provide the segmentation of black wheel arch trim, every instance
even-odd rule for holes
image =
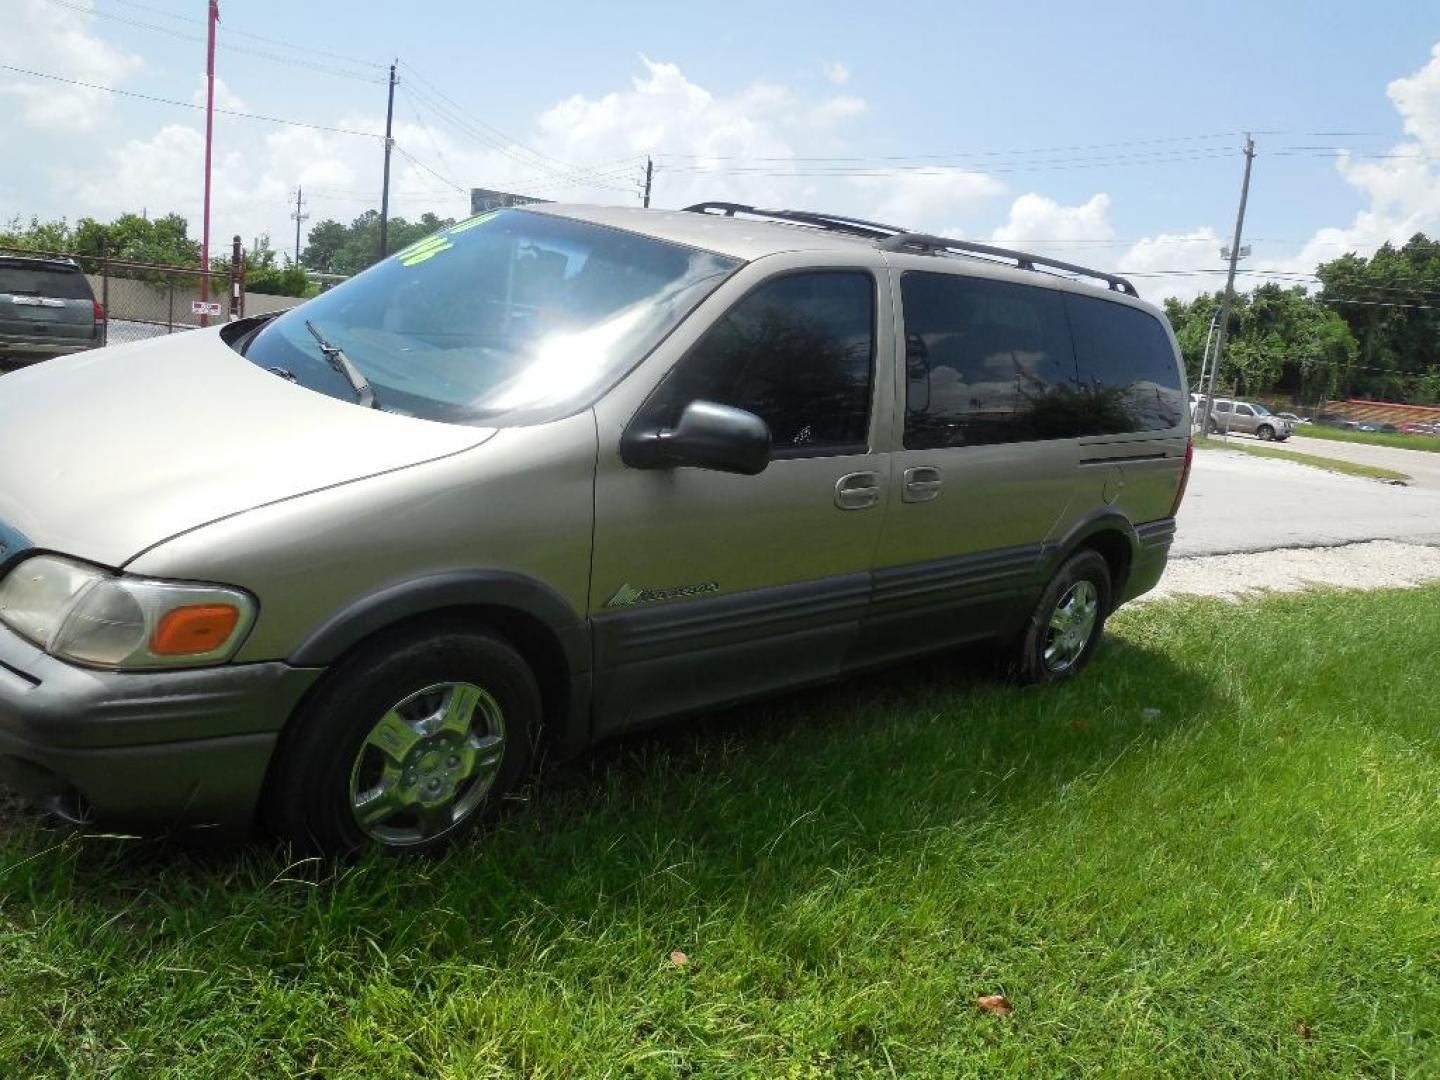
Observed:
[[[502,571],[476,570],[440,572],[390,583],[340,609],[316,629],[294,651],[288,661],[295,666],[325,666],[374,633],[405,620],[444,609],[487,606],[509,609],[537,619],[554,633],[572,673],[588,672],[591,665],[585,624],[561,595],[548,585],[524,575]]]
[[[1062,539],[1045,543],[1041,561],[1040,578],[1042,582],[1048,581],[1058,569],[1061,563],[1077,550],[1103,534],[1118,534],[1125,542],[1126,554],[1124,570],[1111,584],[1114,596],[1121,593],[1130,568],[1141,551],[1142,543],[1136,527],[1126,515],[1111,507],[1091,513],[1076,523]]]

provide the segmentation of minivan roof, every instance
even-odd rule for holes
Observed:
[[[858,247],[874,249],[874,242],[858,236],[828,231],[803,225],[673,210],[646,209],[635,207],[545,203],[524,205],[526,211],[552,214],[643,234],[660,239],[746,260],[750,260],[785,251],[810,250],[854,250]]]
[[[79,270],[79,266],[73,259],[66,257],[55,257],[18,253],[0,252],[0,265],[37,267],[47,269],[60,269]]]
[[[1154,313],[1153,305],[1143,302],[1127,280],[1104,272],[1017,251],[911,233],[903,229],[857,219],[796,211],[769,211],[728,203],[704,203],[682,211],[596,205],[544,203],[521,206],[524,211],[549,214],[632,232],[749,261],[776,253],[800,251],[883,252],[901,266],[915,266],[922,258],[930,269],[1078,290],[1141,306]],[[1077,274],[1052,273],[1052,267]],[[1043,274],[1043,282],[1035,281],[1036,270]],[[1095,289],[1102,279],[1110,288]]]

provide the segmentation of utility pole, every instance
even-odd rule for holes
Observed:
[[[303,212],[303,188],[297,185],[296,202],[295,209],[290,216],[295,220],[295,250],[294,261],[296,266],[300,266],[301,238],[301,225],[303,221],[308,220],[309,215]]]
[[[379,258],[383,260],[387,253],[388,201],[389,196],[391,155],[393,142],[392,133],[394,98],[397,81],[396,74],[396,66],[393,62],[389,70],[388,97],[384,149],[384,163],[379,232]]]
[[[1210,370],[1208,390],[1204,398],[1200,429],[1202,436],[1208,434],[1216,374],[1219,368],[1227,335],[1228,321],[1234,299],[1234,282],[1238,260],[1242,253],[1241,241],[1252,166],[1255,151],[1253,139],[1247,132],[1244,150],[1245,163],[1241,194],[1232,244],[1229,249],[1229,262],[1225,293],[1221,307],[1215,345],[1215,351]]]
[[[653,174],[653,160],[647,155],[647,160],[643,200],[643,204],[644,208],[650,208]]]
[[[203,206],[201,299],[208,302],[210,279],[209,253],[211,216],[211,184],[212,162],[216,25],[219,19],[218,0],[209,0],[208,11],[206,128],[204,163],[204,183]],[[202,313],[200,319],[201,328],[208,325],[208,315]]]

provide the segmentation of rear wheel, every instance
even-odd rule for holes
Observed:
[[[533,740],[541,721],[540,695],[530,668],[505,641],[480,631],[456,628],[381,638],[338,663],[292,721],[277,746],[266,794],[265,813],[276,832],[299,845],[332,854],[348,854],[368,847],[400,852],[430,851],[452,842],[489,813],[529,773]]]
[[[1107,561],[1094,550],[1083,550],[1070,557],[1059,568],[1042,593],[1021,633],[1008,649],[1007,668],[1016,679],[1029,683],[1054,683],[1070,678],[1087,664],[1099,641],[1111,603],[1111,578]]]

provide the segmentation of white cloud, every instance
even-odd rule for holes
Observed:
[[[1168,233],[1140,239],[1119,258],[1117,269],[1122,274],[1133,275],[1133,281],[1142,296],[1157,302],[1169,296],[1187,302],[1204,292],[1212,292],[1223,287],[1224,278],[1212,272],[1221,266],[1219,248],[1227,242],[1207,225],[1184,232]]]
[[[17,7],[6,9],[4,34],[0,34],[0,62],[42,69],[64,77],[101,86],[115,86],[145,66],[141,58],[106,42],[90,31],[94,20],[88,0],[77,0],[87,11],[58,7],[39,0],[21,0]],[[19,101],[18,115],[23,124],[65,138],[100,127],[113,106],[113,97],[103,91],[56,81],[7,73],[0,83],[0,97]]]
[[[1380,158],[1344,153],[1335,161],[1338,172],[1367,202],[1347,226],[1332,226],[1319,229],[1295,257],[1261,262],[1262,267],[1310,272],[1320,262],[1331,260],[1351,250],[1367,255],[1386,242],[1403,243],[1417,232],[1440,233],[1440,170],[1435,159],[1440,158],[1440,44],[1434,45],[1429,61],[1412,75],[1396,79],[1387,86],[1387,94],[1411,139],[1397,143]]]
[[[223,78],[216,76],[215,81],[215,90],[214,101],[216,109],[226,109],[246,112],[248,106],[244,99],[233,93]],[[202,73],[196,75],[195,88],[191,96],[191,102],[198,106],[204,106],[207,98],[206,76]]]
[[[839,87],[847,84],[851,76],[851,72],[847,65],[837,59],[823,66],[826,79]]]
[[[935,167],[904,172],[893,175],[857,177],[850,180],[855,193],[848,201],[862,203],[862,216],[915,230],[939,234],[964,234],[984,204],[1005,192],[1004,185],[994,177],[964,169]]]
[[[1001,244],[1016,245],[1039,242],[1046,244],[1062,245],[1088,241],[1105,241],[1113,238],[1113,229],[1109,220],[1110,198],[1106,193],[1097,193],[1084,203],[1076,206],[1064,206],[1053,199],[1036,193],[1027,193],[1018,197],[1011,206],[1008,221],[993,232],[994,241]]]

